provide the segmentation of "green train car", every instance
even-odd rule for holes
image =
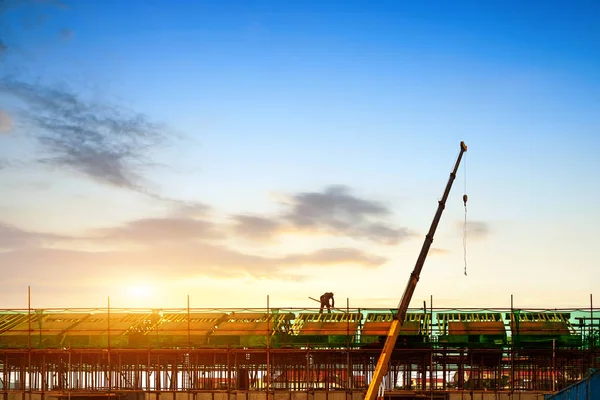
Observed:
[[[30,348],[39,349],[87,348],[119,348],[128,349],[161,348],[256,348],[311,347],[315,348],[368,347],[376,348],[382,345],[395,315],[394,310],[321,313],[302,311],[271,310],[207,311],[181,309],[177,310],[115,311],[103,310],[78,311],[33,310],[29,313],[25,311],[0,311],[0,348],[17,349]],[[597,346],[600,340],[592,322],[599,317],[587,317],[580,311],[575,314],[579,322],[578,329],[571,324],[571,313],[546,311],[538,312],[515,310],[506,314],[503,321],[501,313],[496,311],[463,312],[455,311],[436,313],[434,323],[432,314],[424,311],[407,313],[396,344],[398,348],[416,348],[434,346],[479,349],[499,349],[511,346],[519,348],[548,348],[552,346],[571,349]]]
[[[501,347],[507,344],[507,335],[504,323],[502,319],[501,313],[491,312],[472,312],[464,313],[452,312],[450,313],[437,313],[436,317],[438,325],[438,343],[463,347],[483,347],[488,348]]]
[[[430,315],[426,313],[407,313],[396,343],[396,347],[410,347],[421,346],[430,342],[429,337],[430,319]],[[361,329],[360,343],[364,345],[367,344],[372,346],[381,345],[385,342],[385,338],[396,313],[394,310],[389,312],[381,312],[367,313],[365,321]]]
[[[362,313],[299,313],[292,326],[290,342],[292,345],[305,346],[313,345],[328,346],[343,346],[354,345],[362,317]]]
[[[575,329],[570,322],[571,314],[562,312],[528,312],[517,310],[506,314],[506,319],[510,321],[511,332],[514,345],[520,348],[542,348],[555,346],[565,348],[577,348],[583,346],[582,337]]]

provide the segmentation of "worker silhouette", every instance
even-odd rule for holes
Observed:
[[[320,309],[319,313],[323,312],[324,307],[327,307],[328,313],[331,313],[331,308],[334,307],[334,293],[331,292],[327,292],[320,296]]]

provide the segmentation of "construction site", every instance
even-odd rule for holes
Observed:
[[[197,309],[153,310],[105,310],[3,310],[0,314],[0,389],[4,400],[108,396],[121,398],[188,399],[267,399],[362,399],[376,371],[377,362],[394,318],[395,310],[335,309],[330,313],[307,309],[203,310]],[[469,398],[474,392],[490,399],[489,394],[518,394],[522,398],[557,391],[582,379],[589,369],[597,366],[600,358],[597,309],[561,310],[454,310],[431,309],[409,310],[398,335],[379,394],[389,398]]]
[[[541,399],[581,381],[600,363],[599,310],[594,308],[591,294],[589,307],[576,309],[520,309],[513,306],[493,309],[434,309],[432,300],[421,308],[409,308],[416,286],[463,155],[468,147],[461,141],[459,154],[398,307],[391,309],[370,309],[333,306],[333,292],[320,297],[321,308],[270,308],[252,309],[200,309],[188,307],[177,309],[112,309],[109,304],[104,309],[36,309],[0,310],[0,391],[3,400],[23,400],[113,398],[133,400],[272,400],[481,399]],[[462,197],[466,208],[467,194]]]

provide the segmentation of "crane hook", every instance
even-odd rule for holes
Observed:
[[[468,198],[467,194],[464,194],[463,197],[463,201],[466,208],[466,206]]]

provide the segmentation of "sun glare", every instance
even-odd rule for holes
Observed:
[[[130,287],[130,293],[132,296],[139,297],[148,297],[152,291],[150,285],[146,284],[138,284]]]
[[[140,300],[149,299],[152,294],[152,285],[145,283],[135,283],[137,284],[130,285],[127,289],[127,294],[130,299],[135,300]]]

